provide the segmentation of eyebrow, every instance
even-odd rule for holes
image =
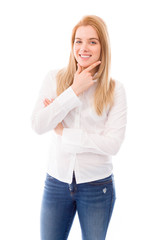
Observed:
[[[99,41],[99,39],[95,38],[89,38],[89,40],[95,40]],[[80,39],[81,41],[81,38],[77,37],[74,39]]]

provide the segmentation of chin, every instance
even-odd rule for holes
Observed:
[[[90,66],[92,64],[80,64],[82,68],[83,67],[86,68]]]
[[[84,67],[85,68],[86,68],[93,64],[95,62],[87,62],[89,63],[85,62],[86,63],[79,61],[80,66]]]

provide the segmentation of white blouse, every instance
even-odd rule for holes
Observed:
[[[113,167],[112,162],[112,155],[115,155],[119,150],[124,138],[127,118],[127,111],[125,90],[122,84],[118,81],[116,81],[115,92],[115,98],[113,107],[109,110],[109,107],[103,111],[102,115],[98,116],[94,110],[93,103],[94,92],[97,82],[86,91],[78,96],[76,95],[71,86],[58,96],[56,95],[56,75],[58,71],[56,70],[48,73],[42,85],[36,105],[32,114],[32,127],[39,135],[51,131],[51,141],[47,173],[59,180],[70,184],[72,181],[73,171],[75,171],[76,181],[77,183],[81,183],[93,181],[107,177],[111,175]],[[61,121],[64,127],[62,136],[56,134],[54,129]],[[43,102],[45,98],[55,99],[51,104],[45,107]]]

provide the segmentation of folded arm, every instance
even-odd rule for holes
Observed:
[[[126,126],[127,116],[127,111],[125,91],[122,85],[118,88],[118,89],[115,94],[115,101],[114,105],[111,109],[106,120],[103,133],[102,134],[94,133],[88,133],[87,130],[78,129],[64,128],[62,137],[63,147],[66,151],[73,153],[78,153],[91,152],[96,154],[107,155],[115,155],[119,150],[124,138]]]
[[[58,96],[56,96],[56,81],[55,76],[51,75],[51,73],[49,73],[46,77],[41,88],[38,99],[35,106],[31,119],[32,119],[32,127],[38,134],[42,134],[54,129],[66,116],[72,109],[81,105],[81,102],[74,92],[72,88],[70,87],[63,92],[63,93]],[[50,98],[48,99],[54,98],[54,101],[46,107],[45,108],[44,102],[45,98]]]

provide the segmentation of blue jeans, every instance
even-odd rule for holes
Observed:
[[[82,240],[105,240],[105,238],[112,213],[115,201],[115,193],[114,180],[113,175],[103,179],[96,181],[89,182],[80,184],[76,184],[76,180],[73,174],[73,180],[71,184],[65,183],[58,180],[54,178],[47,174],[45,184],[43,197],[42,201],[41,216],[41,240],[67,240],[76,212],[77,211],[82,233]]]

